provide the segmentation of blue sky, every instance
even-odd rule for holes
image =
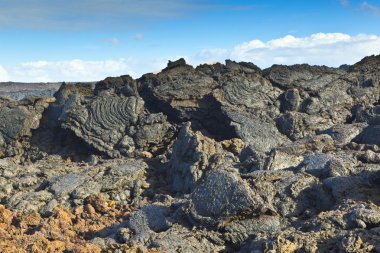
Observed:
[[[86,81],[103,79],[107,76],[127,74],[137,77],[146,72],[155,72],[163,68],[168,60],[184,57],[193,65],[222,61],[228,58],[239,61],[251,61],[263,68],[268,67],[274,63],[285,64],[306,63],[322,65],[335,66],[345,63],[354,63],[368,54],[380,54],[380,0],[285,0],[223,0],[75,0],[0,0],[0,81]]]

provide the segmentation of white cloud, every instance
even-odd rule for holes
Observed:
[[[260,40],[254,40],[242,43],[234,47],[231,54],[232,59],[240,61],[250,61],[261,67],[268,67],[274,64],[289,64],[306,63],[318,65],[337,66],[344,64],[351,64],[356,62],[366,56],[380,53],[380,37],[375,35],[367,35],[363,34],[352,36],[341,33],[318,33],[307,37],[297,37],[290,35],[280,38],[264,42]]]
[[[363,34],[354,36],[340,33],[318,33],[307,37],[297,37],[290,35],[268,41],[253,40],[236,45],[232,50],[224,48],[218,48],[204,49],[197,53],[190,55],[178,55],[156,58],[143,58],[139,59],[131,58],[126,59],[122,58],[118,59],[91,61],[77,59],[65,61],[36,61],[20,63],[14,67],[0,66],[0,81],[46,82],[65,81],[94,81],[101,80],[109,76],[117,76],[128,74],[136,78],[146,73],[159,71],[165,67],[168,60],[176,60],[182,57],[188,62],[193,65],[218,61],[222,62],[227,58],[237,61],[245,61],[252,62],[262,68],[268,67],[274,64],[289,64],[305,63],[318,65],[337,66],[344,64],[352,64],[369,55],[380,54],[380,36]]]
[[[380,16],[380,7],[373,5],[370,4],[366,2],[363,2],[361,5],[361,9],[364,10],[371,12],[372,14],[376,16]]]
[[[108,76],[118,76],[124,74],[138,75],[138,74],[129,67],[133,64],[133,61],[129,59],[122,59],[99,61],[88,61],[76,59],[75,60],[63,61],[38,61],[22,63],[18,65],[9,72],[13,81],[41,82],[58,81],[92,81],[101,80]]]
[[[3,82],[10,81],[10,78],[7,71],[4,67],[0,65],[0,82]]]

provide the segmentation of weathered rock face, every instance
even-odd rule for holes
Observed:
[[[227,140],[220,142],[215,141],[205,136],[199,132],[192,132],[190,124],[186,124],[180,131],[176,141],[174,144],[170,160],[168,164],[168,177],[171,187],[174,192],[189,193],[193,191],[198,182],[203,176],[206,171],[213,167],[218,163],[230,161],[237,161],[242,150],[246,145],[241,139],[235,139]]]
[[[298,88],[309,91],[318,91],[327,86],[332,82],[338,79],[345,72],[339,69],[330,68],[322,66],[310,66],[306,64],[301,65],[295,65],[291,66],[279,65],[275,65],[265,71],[265,75],[269,80],[275,84],[287,89],[292,88]]]
[[[213,90],[220,85],[211,77],[202,72],[195,69],[191,66],[187,65],[183,60],[169,64],[167,68],[157,75],[151,74],[145,75],[138,80],[139,85],[140,94],[146,103],[146,107],[153,112],[161,111],[166,115],[170,121],[178,123],[189,121],[196,130],[205,129],[219,139],[229,139],[236,136],[228,123],[229,119],[222,113],[220,104],[212,95]]]
[[[153,152],[160,148],[160,144],[164,142],[164,138],[169,138],[173,135],[169,131],[173,127],[166,121],[166,117],[162,113],[154,114],[148,114],[144,113],[144,101],[138,96],[121,96],[105,92],[105,93],[93,98],[86,99],[82,97],[70,97],[74,102],[70,103],[69,107],[64,108],[66,116],[63,120],[62,125],[63,128],[72,130],[76,135],[100,151],[105,153],[111,157],[130,156],[134,156],[142,151]]]
[[[135,97],[128,97],[124,99],[118,96],[104,95],[94,99],[84,106],[80,104],[75,104],[67,111],[67,119],[63,122],[62,126],[75,132],[78,137],[82,138],[99,150],[108,153],[111,157],[115,157],[119,155],[116,145],[121,141],[126,134],[124,130],[136,124],[139,117],[143,112],[144,108],[144,104],[143,100]],[[132,141],[132,149],[134,143]]]
[[[332,127],[326,130],[325,130],[321,132],[330,135],[334,140],[336,145],[344,145],[349,144],[353,139],[354,141],[367,125],[362,123],[357,123],[359,124],[353,124],[335,125]]]
[[[274,148],[283,144],[289,143],[288,139],[278,131],[274,124],[261,121],[261,120],[253,116],[249,117],[242,114],[230,113],[229,115],[231,118],[232,123],[231,124],[234,128],[238,136],[244,140],[251,145],[254,150],[258,152],[267,152]]]
[[[309,115],[305,113],[295,112],[287,112],[278,117],[276,121],[276,126],[280,132],[288,137],[292,140],[298,140],[309,136],[313,136],[317,133],[323,132],[328,129],[334,125],[331,119],[327,119],[316,115]]]
[[[191,121],[194,129],[205,129],[218,139],[229,139],[238,137],[255,146],[261,151],[267,151],[272,147],[286,142],[286,137],[277,132],[274,125],[273,117],[279,113],[279,108],[275,105],[277,97],[281,95],[281,90],[272,86],[268,80],[261,76],[261,71],[254,64],[237,63],[229,61],[224,65],[201,66],[195,69],[188,65],[181,63],[165,70],[157,75],[146,75],[139,79],[142,97],[147,101],[149,107],[155,107],[167,114],[173,121]],[[263,138],[273,138],[273,142],[262,148]],[[262,126],[257,122],[267,121],[267,125]]]
[[[266,211],[264,207],[264,202],[260,196],[255,194],[243,180],[237,175],[233,173],[225,171],[221,168],[207,172],[202,181],[198,185],[192,194],[191,199],[190,213],[191,219],[195,222],[200,222],[207,225],[217,224],[225,220],[241,215],[256,215]]]
[[[372,104],[378,101],[379,97],[379,93],[370,92],[377,90],[379,86],[379,61],[380,61],[378,56],[370,56],[366,57],[359,62],[355,64],[349,69],[350,79],[354,85],[352,88],[353,93],[358,99],[362,99],[364,96],[368,96],[367,101],[360,101],[368,104],[366,105]]]
[[[147,74],[136,81],[129,76],[111,77],[94,84],[63,84],[53,99],[28,98],[20,101],[0,100],[0,252],[258,252],[378,252],[380,239],[380,112],[379,101],[380,56],[370,56],[353,65],[337,68],[303,65],[285,66],[275,65],[263,71],[252,63],[239,63],[227,60],[225,64],[201,65],[195,68],[187,64],[183,58],[170,64],[158,74]]]
[[[138,95],[137,90],[137,85],[135,80],[131,77],[127,75],[123,76],[122,76],[114,78],[110,77],[105,79],[105,80],[98,82],[95,86],[94,93],[95,95],[99,95],[104,91],[112,91],[112,92],[120,95],[129,96],[134,96]]]
[[[43,160],[33,165],[21,166],[9,160],[0,160],[0,166],[1,200],[14,210],[21,210],[26,212],[35,211],[45,214],[49,213],[58,205],[64,206],[68,208],[83,205],[89,196],[96,194],[102,194],[106,196],[107,201],[116,201],[123,205],[129,204],[133,201],[140,201],[142,191],[141,186],[146,184],[146,176],[148,165],[144,162],[140,160],[117,160],[105,162],[94,166],[87,166],[84,164],[79,168],[73,164],[66,164],[60,159],[52,157]]]
[[[17,102],[0,98],[0,157],[16,155],[23,151],[21,142],[28,139],[32,133],[32,129],[38,128],[41,120],[43,111],[49,104],[49,99],[27,98]]]
[[[203,175],[211,161],[210,160],[213,155],[222,154],[223,149],[221,144],[215,142],[199,133],[194,133],[190,128],[190,123],[182,128],[174,145],[169,165],[170,167],[169,176],[171,184],[173,190],[178,192],[189,193],[193,190],[197,182]]]

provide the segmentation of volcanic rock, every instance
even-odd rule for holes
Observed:
[[[0,252],[375,252],[380,250],[380,134],[380,66],[380,56],[369,56],[357,63],[336,68],[303,64],[290,66],[278,65],[262,70],[252,63],[228,61],[223,63],[204,64],[195,68],[182,59],[171,62],[159,73],[147,74],[136,80],[129,76],[110,77],[96,83],[64,83],[52,98],[27,98],[17,101],[0,97]]]
[[[48,99],[35,98],[29,97],[18,102],[0,98],[0,157],[17,155],[22,151],[21,142],[24,140],[28,141],[28,140],[32,134],[32,129],[35,129],[39,127],[43,112],[46,107],[48,107],[50,100]]]

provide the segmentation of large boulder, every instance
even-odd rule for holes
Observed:
[[[249,116],[242,114],[233,112],[229,112],[228,115],[231,119],[231,123],[238,137],[242,139],[254,149],[254,151],[261,152],[267,152],[276,147],[290,142],[288,138],[280,133],[276,127],[273,122],[264,122],[258,118],[254,116]]]
[[[345,145],[356,139],[358,136],[363,130],[367,125],[364,123],[357,123],[355,124],[349,124],[335,125],[328,129],[321,132],[321,133],[330,135],[333,139],[336,145]]]
[[[62,123],[62,127],[73,131],[78,136],[99,150],[108,154],[109,156],[114,157],[120,156],[120,151],[118,151],[117,146],[126,134],[125,130],[136,124],[140,115],[142,115],[144,108],[144,103],[142,99],[135,97],[131,97],[123,98],[115,95],[113,96],[109,94],[94,98],[84,105],[80,104],[79,102],[71,106],[67,113],[67,119]],[[132,141],[132,147],[135,145]]]
[[[170,63],[167,68],[157,74],[147,74],[138,80],[140,93],[146,103],[146,107],[152,110],[161,111],[168,115],[169,119],[176,122],[191,121],[193,129],[205,129],[214,137],[218,139],[228,139],[236,137],[242,137],[231,124],[234,120],[232,115],[245,115],[254,120],[265,121],[280,113],[276,100],[282,93],[281,89],[272,86],[269,80],[263,77],[259,68],[252,64],[226,61],[226,65],[217,64],[211,65],[203,65],[196,68],[186,64],[182,59],[177,62]]]
[[[218,225],[223,221],[238,216],[244,217],[245,216],[251,217],[268,211],[265,206],[263,199],[251,189],[249,185],[237,174],[230,171],[219,168],[207,172],[205,176],[195,189],[191,196],[191,200],[189,208],[189,217],[191,221],[206,226],[214,226]]]
[[[193,112],[201,107],[200,100],[210,93],[213,89],[217,87],[217,83],[212,78],[201,72],[196,70],[191,66],[186,64],[185,60],[181,59],[176,62],[169,62],[168,67],[158,74],[148,74],[139,79],[140,93],[141,95],[147,103],[147,108],[152,107],[157,110],[160,110],[174,119],[179,120],[187,120],[192,116]]]
[[[380,146],[380,137],[379,139],[380,133],[380,125],[370,125],[363,129],[363,130],[359,135],[354,138],[354,141],[358,143],[367,144],[374,144]]]
[[[212,167],[218,159],[225,160],[224,156],[228,157],[233,160],[237,158],[241,151],[245,147],[245,143],[239,139],[234,139],[218,142],[204,135],[200,132],[195,132],[191,129],[191,125],[188,123],[181,129],[174,145],[170,160],[169,161],[167,172],[171,188],[174,192],[187,193],[191,193],[196,186],[198,181],[202,178],[205,172]]]
[[[95,84],[94,94],[96,95],[100,95],[103,91],[111,91],[115,93],[120,95],[131,96],[135,96],[138,94],[137,91],[137,84],[135,80],[130,76],[128,75],[123,75],[125,76],[115,77],[109,77]]]
[[[44,111],[52,100],[50,99],[34,98],[30,97],[19,101],[12,101],[4,98],[0,98],[0,157],[9,156],[13,156],[22,153],[22,141],[28,141],[32,134],[32,130],[38,128]]]
[[[297,88],[304,89],[308,91],[318,91],[329,85],[332,82],[338,79],[344,72],[344,71],[336,69],[323,66],[312,66],[305,64],[295,65],[290,66],[280,65],[274,65],[270,68],[264,71],[264,76],[268,78],[271,82],[282,87],[286,89],[293,88]]]
[[[297,112],[286,112],[276,119],[276,125],[280,133],[285,135],[293,141],[307,137],[311,137],[333,126],[333,122],[329,119],[324,118],[318,115],[309,115],[305,113]]]
[[[200,132],[194,133],[190,128],[190,124],[183,126],[173,147],[173,151],[169,163],[168,175],[172,190],[176,192],[190,193],[195,187],[198,180],[202,177],[208,166],[212,156],[216,154],[221,154],[223,150],[221,144],[214,141],[204,136]]]
[[[65,112],[65,117],[59,117],[62,121],[62,127],[72,131],[80,138],[95,148],[111,157],[130,156],[140,155],[142,151],[155,152],[160,144],[170,140],[173,133],[168,130],[173,130],[170,124],[166,121],[166,117],[162,113],[154,114],[145,113],[144,101],[138,96],[128,96],[118,95],[111,92],[102,92],[100,95],[86,98],[77,94],[70,97],[66,103],[64,108]]]

